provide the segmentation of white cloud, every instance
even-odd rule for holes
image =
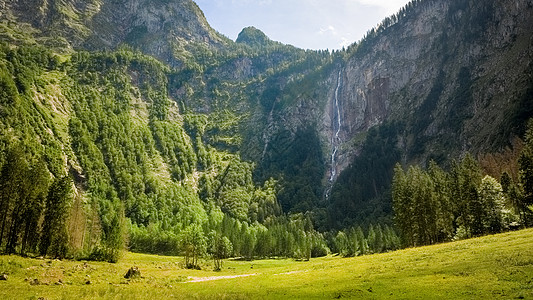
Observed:
[[[334,26],[330,25],[328,27],[324,28],[320,28],[320,30],[318,32],[319,35],[331,34],[332,35],[338,35],[338,33]]]

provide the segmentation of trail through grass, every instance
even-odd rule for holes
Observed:
[[[249,261],[226,260],[222,272],[214,272],[211,261],[204,262],[203,270],[188,270],[181,268],[183,258],[128,253],[116,264],[93,262],[65,261],[21,258],[16,256],[0,256],[0,273],[7,274],[8,280],[0,282],[0,299],[143,299],[295,299],[333,299],[346,298],[369,299],[533,299],[533,229],[426,247],[407,249],[389,253],[352,258],[328,257],[313,259],[308,262],[300,262],[288,259]],[[124,279],[124,275],[131,266],[138,266],[143,278],[130,280]]]

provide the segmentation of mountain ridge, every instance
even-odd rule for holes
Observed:
[[[12,137],[30,136],[29,157],[44,156],[54,177],[68,170],[76,180],[79,195],[94,206],[78,210],[98,214],[104,235],[113,237],[112,227],[122,221],[112,218],[123,213],[134,228],[134,246],[158,227],[164,232],[183,232],[189,224],[210,224],[210,219],[249,226],[251,232],[262,232],[278,218],[309,228],[308,221],[321,231],[371,223],[392,224],[390,185],[394,163],[424,164],[431,160],[446,164],[465,153],[484,154],[499,151],[510,145],[513,137],[522,136],[527,119],[533,115],[533,34],[529,29],[533,23],[533,0],[520,0],[513,3],[462,1],[412,1],[344,51],[309,51],[274,42],[256,28],[245,28],[235,43],[212,30],[198,6],[191,0],[49,1],[26,0],[0,3],[3,19],[0,24],[3,82],[12,88],[6,98],[19,100],[1,106],[9,117],[21,113],[32,120],[36,133],[18,127],[15,116],[1,122]],[[2,153],[7,153],[11,140],[3,139]],[[282,219],[282,213],[300,216]]]

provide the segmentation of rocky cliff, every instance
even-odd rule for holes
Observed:
[[[324,140],[330,141],[330,149],[335,149],[336,134],[341,145],[338,155],[339,170],[344,169],[357,153],[357,148],[352,147],[354,140],[368,129],[384,122],[399,121],[404,124],[401,147],[406,161],[422,161],[430,157],[446,160],[464,151],[481,152],[496,151],[507,145],[512,134],[519,134],[525,117],[517,119],[515,114],[531,115],[522,110],[532,102],[525,94],[531,86],[531,69],[533,53],[533,33],[530,29],[533,21],[532,1],[523,0],[510,3],[487,1],[480,3],[469,1],[416,1],[395,16],[386,20],[361,43],[353,45],[348,51],[346,60],[332,71],[324,86],[328,86],[327,101],[322,118],[322,131],[325,135]]]
[[[112,50],[123,44],[128,44],[173,66],[182,65],[191,50],[198,48],[220,48],[230,41],[215,32],[207,22],[202,12],[192,0],[166,1],[128,0],[114,1],[92,0],[88,1],[70,0],[20,0],[18,1],[4,1],[0,3],[4,15],[13,22],[20,24],[30,24],[36,32],[35,36],[53,47],[72,47],[77,49],[98,50]]]
[[[368,32],[367,36],[343,52],[306,51],[272,41],[256,28],[245,28],[235,43],[211,28],[200,10],[192,0],[90,0],[19,0],[0,2],[2,40],[14,44],[43,44],[67,56],[78,51],[112,51],[124,46],[154,57],[169,67],[165,74],[164,87],[173,105],[174,120],[180,121],[182,114],[203,115],[211,122],[224,125],[207,127],[202,141],[222,151],[229,151],[255,163],[255,179],[261,181],[273,177],[281,181],[280,201],[285,210],[302,211],[324,208],[342,198],[352,203],[352,210],[357,212],[359,203],[383,195],[388,184],[388,177],[373,178],[371,173],[383,167],[383,174],[392,171],[390,164],[398,160],[408,163],[426,163],[430,158],[445,163],[468,151],[476,154],[499,151],[510,143],[513,136],[521,135],[526,119],[532,116],[533,82],[533,1],[415,0]],[[335,193],[334,185],[341,177],[342,185],[356,185],[350,176],[358,172],[368,172],[370,191],[367,195]],[[372,162],[395,151],[383,165],[362,169],[357,159]],[[377,158],[368,159],[370,143],[382,152],[373,151]],[[134,83],[141,82],[134,72],[129,75]]]

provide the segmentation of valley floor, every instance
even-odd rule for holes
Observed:
[[[212,262],[206,261],[202,270],[187,270],[181,268],[183,258],[128,253],[116,264],[95,262],[65,261],[21,258],[16,256],[0,256],[0,273],[7,273],[8,279],[0,282],[0,299],[143,299],[203,299],[207,298],[220,299],[277,298],[290,299],[299,298],[336,299],[343,298],[378,299],[533,299],[533,229],[529,229],[440,245],[408,249],[389,253],[352,258],[328,257],[313,259],[307,263],[284,259],[249,261],[226,260],[222,272],[213,272]],[[130,280],[124,279],[124,275],[131,266],[138,266],[143,278]]]

